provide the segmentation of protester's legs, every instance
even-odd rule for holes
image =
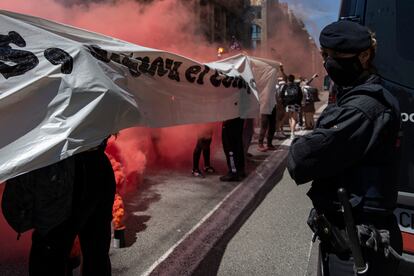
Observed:
[[[246,156],[248,152],[248,150],[250,146],[254,131],[254,119],[245,119],[244,122],[245,120],[243,131],[243,143],[244,155]]]
[[[82,252],[83,261],[82,264],[82,276],[91,276],[98,275],[107,276],[111,275],[111,265],[109,257],[109,252],[111,236],[111,230],[112,210],[113,198],[111,203],[109,201],[98,206],[92,217],[90,217],[87,223],[80,232],[79,236]]]
[[[306,112],[304,113],[305,121],[305,128],[308,129],[313,129],[314,127],[314,121],[313,117],[314,113],[310,112]]]
[[[212,138],[202,138],[201,141],[202,148],[204,161],[204,167],[210,167],[210,148],[212,140]]]
[[[199,170],[199,162],[201,155],[202,149],[202,143],[201,139],[203,138],[198,138],[196,145],[193,152],[193,171]]]
[[[243,128],[244,120],[238,118],[230,120],[223,122],[223,130],[222,135],[223,149],[224,149],[229,170],[229,174],[220,178],[221,181],[240,181],[240,177],[244,177],[244,161],[243,138]]]
[[[35,276],[41,275],[44,276],[64,276],[66,272],[68,259],[76,234],[73,229],[72,224],[69,220],[53,229],[45,235],[38,233],[38,231],[34,231],[32,235],[32,243],[29,261],[29,276]]]
[[[267,136],[267,144],[268,146],[272,146],[272,143],[276,129],[276,107],[274,107],[271,114],[268,116],[269,122],[269,124]]]
[[[261,125],[260,130],[259,137],[258,141],[259,145],[263,145],[265,136],[268,130],[269,126],[269,115],[265,114],[261,114],[261,119],[260,121]]]
[[[87,220],[81,224],[79,235],[83,259],[82,266],[82,276],[99,275],[111,275],[111,268],[109,256],[109,251],[111,235],[112,208],[114,199],[115,189],[115,180],[113,171],[110,162],[103,152],[96,151],[91,153],[85,161],[86,168],[85,189],[82,200],[82,206],[87,206],[92,208],[87,217]],[[90,200],[97,203],[88,203]]]
[[[234,135],[235,148],[236,166],[237,172],[240,177],[244,177],[245,175],[245,161],[244,157],[243,138],[243,132],[244,120],[239,118],[236,125],[235,126],[235,137]]]
[[[229,168],[229,172],[236,172],[236,169],[234,163],[234,154],[232,136],[232,120],[228,120],[224,122],[223,121],[222,130],[222,140],[223,150],[225,154],[228,168]]]
[[[289,122],[291,133],[291,135],[294,135],[295,132],[295,128],[297,123],[297,119],[298,113],[293,111],[289,111],[288,114],[289,112]]]
[[[303,113],[302,108],[298,113],[298,123],[300,127],[303,127]]]
[[[276,110],[277,112],[277,116],[276,121],[277,119],[276,126],[277,131],[281,131],[283,134],[283,127],[284,123],[286,120],[287,116],[287,112],[285,111],[285,107],[283,105],[277,106]]]

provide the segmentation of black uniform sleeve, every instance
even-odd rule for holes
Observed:
[[[302,184],[317,179],[327,178],[336,175],[358,161],[362,158],[371,139],[373,130],[373,123],[359,110],[353,107],[347,107],[329,106],[322,114],[317,124],[317,128],[310,134],[300,137],[293,141],[290,150],[288,158],[288,171],[297,184]]]

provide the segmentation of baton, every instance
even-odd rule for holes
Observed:
[[[343,208],[344,219],[347,233],[349,238],[350,243],[350,247],[355,264],[354,268],[358,275],[364,275],[368,270],[368,263],[365,262],[363,258],[362,253],[357,234],[357,232],[352,213],[351,207],[346,190],[343,188],[339,188],[337,192],[339,200]]]
[[[311,79],[306,82],[306,85],[310,85],[311,82],[319,76],[316,72],[311,78]]]

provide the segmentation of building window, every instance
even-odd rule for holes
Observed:
[[[261,40],[261,27],[255,24],[253,24],[252,27],[252,40],[254,41]]]

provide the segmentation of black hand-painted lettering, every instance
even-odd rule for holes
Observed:
[[[227,88],[229,88],[231,85],[234,79],[234,77],[226,76],[222,81],[223,86]]]
[[[73,59],[68,53],[61,49],[57,48],[49,48],[44,51],[44,55],[48,61],[54,65],[58,65],[61,64],[61,73],[65,74],[69,74],[72,72],[73,68]]]
[[[157,57],[152,63],[150,68],[149,69],[149,75],[150,73],[153,77],[154,76],[156,72],[158,75],[159,76],[161,77],[168,73],[169,71],[164,68],[164,61],[161,57]]]
[[[122,60],[122,64],[127,67],[129,68],[130,74],[134,77],[138,77],[142,74],[138,71],[139,62],[135,60],[128,57],[124,57]]]
[[[210,77],[210,81],[213,86],[218,87],[220,86],[222,81],[220,77],[219,72],[216,70],[215,69],[215,74]]]
[[[18,46],[19,47],[26,47],[26,43],[24,39],[18,33],[14,31],[10,31],[8,34],[10,41],[9,43],[12,43]]]
[[[116,53],[111,53],[110,60],[115,62],[121,64],[121,58],[120,54]]]
[[[146,73],[148,73],[148,70],[150,66],[150,61],[149,56],[148,58],[147,56],[142,58],[140,57],[135,58],[140,61],[141,61],[141,65],[139,67],[139,71],[145,74]]]
[[[210,69],[206,64],[204,70],[202,73],[201,72],[197,80],[197,83],[201,85],[205,84],[204,83],[204,78],[206,74],[210,71]]]
[[[182,64],[182,62],[174,62],[173,65],[171,63],[167,63],[166,66],[170,71],[168,75],[168,79],[169,78],[172,80],[176,80],[174,81],[180,82],[180,75],[178,70]],[[172,65],[172,69],[171,67]]]
[[[239,89],[246,88],[247,88],[247,84],[244,80],[243,78],[240,78],[238,83],[238,87]]]
[[[99,46],[95,45],[90,45],[88,46],[87,46],[92,56],[101,61],[106,62],[104,63],[109,63],[110,61],[110,59],[108,57],[108,53],[107,51],[100,48]]]
[[[235,77],[232,83],[232,87],[235,88],[237,88],[240,77]]]
[[[14,44],[20,47],[25,47],[26,43],[24,39],[15,31],[11,31],[6,35],[0,35],[0,73],[7,79],[11,77],[22,75],[36,67],[39,63],[38,58],[32,53],[28,51],[13,49],[9,44]],[[12,65],[9,64],[12,63]]]
[[[188,82],[193,83],[195,82],[196,78],[196,77],[192,75],[194,75],[198,74],[201,70],[201,66],[195,65],[188,68],[185,73],[186,78]]]

